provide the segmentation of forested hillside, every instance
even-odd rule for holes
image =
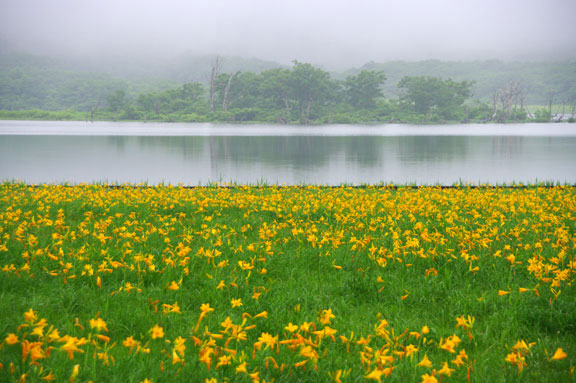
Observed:
[[[527,92],[526,104],[541,105],[548,103],[551,96],[554,103],[570,102],[576,100],[576,62],[507,62],[495,60],[485,61],[455,62],[447,62],[435,60],[414,62],[396,61],[384,63],[368,63],[361,68],[347,71],[344,75],[353,74],[363,70],[374,70],[383,71],[389,80],[383,85],[384,94],[389,97],[394,97],[396,89],[396,84],[405,76],[426,76],[448,78],[457,81],[475,81],[474,92],[474,97],[486,101],[490,100],[497,90],[507,86],[511,81],[519,84]]]
[[[107,58],[96,61],[85,59],[59,59],[29,55],[3,54],[0,58],[0,110],[2,118],[18,118],[147,119],[177,121],[256,121],[296,123],[401,122],[483,121],[516,121],[530,118],[544,121],[573,114],[576,103],[576,62],[511,62],[493,61],[447,62],[436,61],[372,63],[341,73],[332,73],[310,64],[294,61],[292,68],[272,62],[246,58],[186,55],[175,58]],[[56,118],[42,111],[68,111]],[[538,105],[537,114],[527,109],[527,105]],[[553,104],[561,106],[561,115],[553,108]],[[12,112],[33,110],[34,114]]]
[[[107,97],[120,90],[125,92],[129,98],[136,98],[139,94],[161,91],[187,83],[197,82],[208,84],[213,56],[203,56],[185,55],[171,60],[160,58],[108,58],[96,60],[84,59],[61,59],[23,54],[0,54],[0,110],[19,110],[32,109],[55,110],[72,109],[82,111],[107,107]],[[227,57],[222,63],[222,70],[228,72],[257,72],[282,66],[280,64],[254,59],[247,59],[235,57]]]

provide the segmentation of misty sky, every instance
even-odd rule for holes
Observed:
[[[43,54],[103,55],[114,54],[180,54],[186,52],[254,57],[287,63],[294,59],[333,67],[362,64],[368,61],[439,59],[452,60],[481,59],[559,59],[576,57],[576,0],[291,0],[4,0],[0,0],[0,43],[4,48]]]

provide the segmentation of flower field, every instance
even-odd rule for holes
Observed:
[[[0,184],[0,381],[5,382],[416,382],[576,382],[576,187],[447,188],[429,187],[206,187],[189,189],[176,187],[36,186],[8,183]]]

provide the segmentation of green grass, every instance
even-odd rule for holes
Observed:
[[[0,189],[0,381],[17,382],[24,373],[28,381],[38,381],[50,373],[59,381],[67,381],[78,364],[77,382],[185,382],[190,381],[251,382],[256,372],[261,382],[333,382],[339,369],[341,382],[364,382],[376,371],[392,367],[391,375],[380,379],[393,382],[422,381],[425,373],[443,382],[533,382],[569,382],[575,380],[576,326],[575,271],[576,189],[570,186],[494,187],[442,189],[438,187],[404,188],[380,187],[348,188],[250,186],[186,188],[168,187],[112,188],[102,185],[30,187],[6,182]],[[54,326],[61,337],[68,335],[88,340],[70,360],[61,340],[48,338]],[[234,340],[221,324],[228,318],[236,325],[250,326],[243,340]],[[520,339],[531,347],[517,352],[526,359],[521,368],[505,360]],[[300,339],[303,343],[291,347],[285,342],[272,349],[258,343],[264,332],[281,341]],[[45,357],[34,360],[30,354],[22,360],[22,341],[37,342]],[[453,354],[438,347],[453,334],[461,339]],[[186,339],[180,362],[173,363],[175,339]],[[122,345],[129,336],[140,342],[149,354]],[[90,319],[103,318],[109,332],[90,327]],[[178,302],[181,313],[162,313],[162,305]],[[457,318],[474,317],[472,329],[457,327]],[[156,325],[163,327],[165,337],[153,340],[149,329]],[[31,334],[41,318],[47,319],[42,335]],[[334,340],[312,331],[335,328]],[[460,367],[452,362],[463,349],[468,357]],[[23,315],[32,308],[39,317],[26,323]],[[416,366],[426,354],[433,364],[431,368]],[[211,348],[212,363],[202,363],[201,354]],[[439,374],[445,361],[454,370],[450,376]],[[201,318],[201,305],[208,303],[214,310]],[[568,355],[563,359],[551,360],[558,347]],[[334,317],[322,323],[323,310],[331,310]],[[295,336],[285,328],[291,323],[300,327]],[[8,344],[9,333],[19,336],[17,344]],[[243,306],[233,308],[230,300],[241,298]],[[222,355],[229,357],[229,364],[217,366]],[[246,361],[248,375],[235,369]],[[167,288],[173,281],[180,284],[178,291]],[[418,349],[411,356],[404,353],[412,346]],[[378,352],[394,358],[378,360]],[[107,335],[109,342],[96,338],[96,334]],[[314,323],[308,333],[303,324]],[[388,325],[377,331],[384,318]],[[370,339],[368,346],[356,341]],[[268,317],[255,317],[266,310]],[[127,282],[135,288],[127,293]]]

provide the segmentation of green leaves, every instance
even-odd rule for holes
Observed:
[[[372,71],[362,70],[357,76],[348,76],[344,82],[344,94],[346,102],[356,107],[368,109],[375,107],[375,100],[378,98],[383,97],[381,86],[387,78],[382,71]]]
[[[401,93],[400,100],[420,114],[436,113],[443,118],[448,119],[454,118],[456,113],[461,110],[463,103],[471,96],[473,83],[468,81],[456,82],[450,79],[446,80],[435,77],[427,77],[419,76],[413,77],[405,76],[398,84],[398,88]]]

